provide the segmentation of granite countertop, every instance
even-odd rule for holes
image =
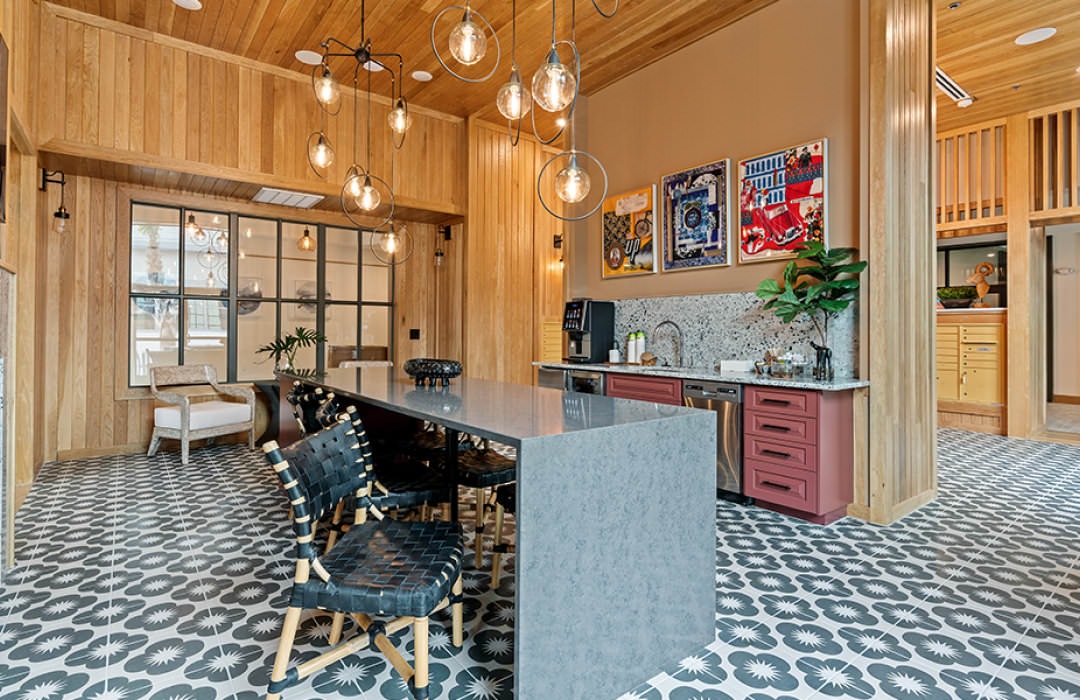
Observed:
[[[965,308],[955,308],[951,309],[947,308],[943,309],[936,309],[937,314],[953,314],[992,313],[1002,313],[1007,311],[1006,307],[984,307],[974,308],[969,307]]]
[[[452,378],[448,387],[417,387],[411,379],[398,375],[390,368],[332,368],[323,372],[283,370],[276,373],[279,378],[296,379],[377,406],[517,447],[525,440],[587,430],[623,427],[654,421],[665,421],[696,413],[699,409],[648,403],[586,394],[565,394],[562,390],[465,377]]]
[[[816,380],[811,377],[797,377],[784,379],[758,375],[752,372],[729,372],[721,373],[709,368],[651,367],[636,365],[581,364],[533,362],[534,366],[557,369],[565,369],[664,377],[692,380],[716,381],[772,387],[825,391],[843,391],[871,386],[869,381],[847,377],[838,377],[831,381]]]

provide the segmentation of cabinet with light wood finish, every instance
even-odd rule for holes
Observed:
[[[1004,327],[1006,311],[998,309],[938,312],[936,351],[939,425],[999,434],[1004,433],[1004,422],[1006,398],[1006,349]]]

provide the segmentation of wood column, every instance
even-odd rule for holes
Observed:
[[[871,522],[887,524],[935,498],[937,488],[934,365],[934,251],[932,150],[934,143],[933,66],[933,4],[925,0],[870,0],[868,165],[869,251],[868,289],[870,326],[868,337],[870,374],[869,435],[870,444],[869,513]]]

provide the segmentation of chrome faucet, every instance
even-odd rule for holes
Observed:
[[[683,367],[683,361],[682,351],[683,343],[683,334],[681,328],[674,322],[670,320],[665,320],[656,325],[652,333],[651,343],[655,344],[657,335],[661,328],[666,326],[670,326],[674,329],[676,334],[674,340],[675,367]]]

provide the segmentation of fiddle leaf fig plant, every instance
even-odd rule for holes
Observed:
[[[326,337],[312,329],[297,326],[294,331],[276,339],[272,342],[257,349],[256,352],[266,354],[274,360],[275,368],[285,369],[294,367],[296,352],[301,348],[312,347],[321,342],[327,342]],[[281,363],[284,357],[285,363]]]
[[[821,242],[811,241],[800,246],[796,260],[790,261],[784,270],[781,280],[767,279],[762,281],[755,292],[757,297],[765,301],[764,308],[770,310],[786,323],[790,323],[800,315],[805,315],[811,320],[824,347],[828,347],[829,323],[855,300],[860,283],[857,276],[868,267],[867,261],[847,262],[858,253],[855,248],[839,248],[827,249]]]

